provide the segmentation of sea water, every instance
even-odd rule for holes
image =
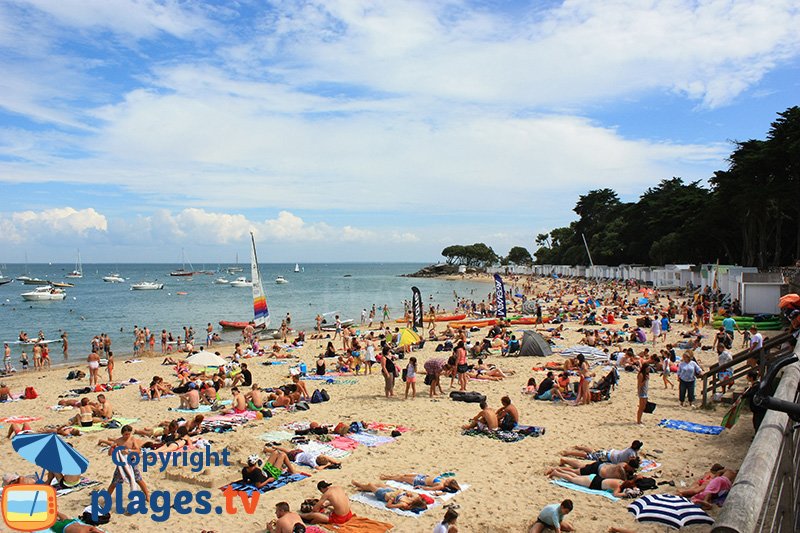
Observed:
[[[165,329],[182,338],[184,326],[193,326],[197,343],[205,338],[206,325],[210,322],[226,341],[235,341],[241,336],[238,331],[223,331],[218,324],[219,320],[246,321],[252,319],[252,289],[213,284],[216,278],[221,277],[231,280],[239,276],[250,278],[249,264],[241,264],[245,271],[231,275],[224,272],[172,278],[168,273],[178,267],[171,264],[83,264],[83,279],[66,278],[65,274],[74,269],[74,264],[7,265],[2,272],[7,277],[26,275],[54,281],[74,283],[76,287],[66,288],[67,298],[61,301],[25,302],[20,295],[36,288],[18,281],[0,286],[0,338],[3,342],[16,341],[22,329],[33,339],[41,329],[47,339],[58,339],[63,331],[68,331],[70,360],[84,361],[89,351],[91,338],[100,333],[108,333],[113,340],[112,351],[120,354],[133,352],[133,326],[147,327],[156,332],[156,349],[160,351],[160,330]],[[339,263],[335,264],[304,264],[302,273],[294,273],[294,264],[261,264],[260,269],[273,328],[279,327],[287,312],[291,313],[293,329],[312,330],[318,313],[332,323],[336,312],[343,319],[353,319],[358,325],[362,309],[377,308],[375,326],[381,321],[383,304],[389,306],[391,319],[402,317],[404,301],[411,299],[411,286],[419,286],[426,309],[431,304],[453,311],[456,295],[481,301],[488,298],[493,287],[485,283],[398,277],[416,271],[425,265],[414,263]],[[140,281],[155,281],[166,284],[163,290],[130,291],[130,285]],[[62,363],[61,346],[55,343],[51,345],[51,358],[54,364]],[[101,277],[116,273],[127,280],[123,283],[105,283]],[[17,368],[22,345],[12,345],[13,365]],[[276,284],[274,280],[279,274],[288,280],[287,284]],[[31,347],[26,348],[32,365]]]

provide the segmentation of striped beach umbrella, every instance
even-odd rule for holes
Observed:
[[[632,513],[638,522],[656,522],[677,529],[692,525],[711,525],[715,522],[705,511],[684,497],[670,494],[654,494],[639,498],[628,506],[628,512]]]
[[[12,441],[13,448],[21,457],[45,470],[66,475],[79,475],[86,471],[89,465],[89,461],[68,444],[58,435],[54,433],[22,433],[15,436]]]

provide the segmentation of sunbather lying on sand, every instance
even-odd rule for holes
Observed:
[[[288,449],[277,446],[265,445],[264,450],[265,453],[271,453],[275,451],[281,452],[287,456],[289,460],[296,462],[297,464],[320,470],[328,468],[341,468],[341,462],[334,458],[323,454],[305,451],[299,448],[293,449]]]
[[[570,457],[576,457],[582,459],[587,459],[593,461],[607,462],[616,463],[625,462],[634,457],[638,457],[638,453],[644,444],[640,441],[635,439],[630,447],[623,450],[604,450],[594,451],[592,448],[584,446],[574,446],[570,449],[564,450],[559,455]]]
[[[57,520],[50,528],[51,531],[63,533],[104,533],[103,530],[97,528],[97,527],[85,524],[78,519],[73,519],[58,511]]]
[[[79,429],[70,425],[64,425],[56,427],[45,427],[37,431],[33,431],[29,423],[22,424],[12,423],[7,433],[7,437],[9,438],[21,433],[55,433],[61,436],[79,436],[82,434]]]
[[[639,458],[634,458],[625,463],[602,463],[598,461],[587,463],[572,459],[565,458],[561,458],[558,469],[576,475],[583,475],[598,474],[604,478],[620,479],[624,480],[633,478],[635,472],[639,465]]]
[[[380,479],[385,481],[390,480],[405,483],[414,487],[434,492],[439,492],[456,493],[461,489],[455,478],[444,478],[437,476],[433,476],[422,474],[408,473],[410,474],[390,475],[381,475]]]
[[[385,503],[387,508],[411,511],[421,511],[427,509],[428,505],[420,495],[412,492],[393,488],[381,483],[361,483],[354,480],[350,483],[361,491],[373,493],[377,500]]]
[[[684,489],[677,491],[677,495],[685,497],[690,497],[701,493],[710,481],[724,472],[725,468],[719,464],[715,464],[711,466],[709,471],[707,472],[690,486]]]
[[[596,474],[592,474],[584,476],[576,475],[555,468],[550,470],[545,474],[552,479],[561,479],[568,482],[595,490],[607,491],[616,497],[624,497],[625,489],[637,487],[634,480],[623,481],[618,479],[605,479]]]

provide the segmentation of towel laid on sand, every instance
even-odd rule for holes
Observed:
[[[339,449],[332,446],[328,443],[324,443],[312,440],[306,443],[298,445],[298,448],[302,449],[303,451],[317,455],[326,455],[335,459],[341,459],[350,455],[350,452],[345,450]]]
[[[354,433],[352,434],[348,434],[347,438],[351,439],[368,447],[374,447],[393,442],[396,440],[392,437],[390,437],[365,433]]]
[[[196,414],[210,412],[212,411],[212,407],[209,405],[201,405],[196,409],[174,408],[170,410],[178,412],[187,413],[191,413]],[[219,405],[223,406],[232,404],[232,400],[223,400],[218,402],[218,406]]]
[[[358,516],[354,516],[349,521],[342,525],[326,524],[322,525],[328,530],[340,533],[385,533],[395,528],[392,524],[375,520],[369,518]],[[310,531],[307,527],[306,532]]]
[[[645,459],[640,462],[640,471],[643,473],[649,472],[657,469],[661,467],[661,464],[652,460]]]
[[[606,491],[600,490],[596,490],[592,489],[568,482],[564,480],[559,479],[555,479],[550,482],[565,488],[588,494],[596,495],[604,497],[613,501],[618,501],[619,499],[612,494]]]
[[[421,489],[405,483],[394,481],[386,481],[386,484],[392,487],[408,491],[426,495],[433,499],[440,499],[444,502],[447,502],[454,497],[470,488],[470,484],[459,484],[461,490],[457,493],[450,493],[446,492],[442,494],[436,494],[435,492]]]
[[[429,505],[427,509],[419,513],[395,508],[388,508],[384,502],[377,500],[373,493],[365,492],[359,492],[350,496],[350,500],[353,501],[365,504],[372,507],[397,514],[406,517],[417,518],[432,508],[437,506],[440,503],[435,499],[433,504]]]
[[[516,428],[510,431],[499,430],[493,431],[483,431],[476,429],[463,430],[463,435],[474,436],[483,436],[498,440],[505,442],[517,442],[527,437],[537,437],[545,434],[546,429],[542,427],[518,425]]]
[[[295,474],[284,474],[278,479],[264,486],[259,489],[251,485],[244,484],[237,481],[219,488],[223,491],[229,487],[236,491],[246,492],[249,497],[254,492],[265,493],[279,488],[291,483],[301,481],[311,476],[309,474],[301,473]]]
[[[355,450],[359,445],[359,443],[352,439],[348,437],[341,436],[337,436],[329,442],[331,446],[340,450],[349,451]]]
[[[293,432],[291,432],[280,430],[274,430],[262,434],[259,438],[267,442],[282,442],[291,440],[295,435]]]
[[[239,424],[243,424],[256,419],[256,411],[246,411],[243,413],[233,413],[222,415],[216,415],[204,418],[207,421],[212,421],[210,422],[221,421]]]
[[[721,426],[712,426],[694,423],[686,421],[666,419],[662,419],[658,425],[665,428],[685,431],[694,433],[710,435],[718,435],[725,429]]]
[[[391,432],[395,430],[401,432],[399,433],[404,433],[412,430],[413,429],[405,426],[388,423],[374,422],[368,422],[367,425],[367,429],[371,430]]]
[[[367,518],[363,516],[355,516],[340,526],[333,524],[323,524],[323,526],[330,531],[335,531],[338,533],[385,533],[394,529],[393,525],[387,522],[380,522],[371,518]],[[305,531],[310,531],[307,527]]]
[[[91,426],[87,427],[83,427],[79,425],[73,426],[78,429],[83,433],[97,432],[109,429],[109,428],[105,426],[109,423],[107,422],[101,423],[95,423]],[[114,417],[111,421],[117,422],[122,426],[132,424],[138,422],[139,418],[132,418]]]
[[[4,417],[0,418],[0,423],[6,423],[10,424],[15,423],[28,423],[42,420],[42,417],[26,416],[10,416],[8,417]]]
[[[85,488],[95,486],[100,484],[99,482],[85,477],[82,477],[79,483],[72,487],[63,487],[60,483],[56,483],[52,485],[56,490],[57,496],[64,496],[70,493],[74,492],[79,491]],[[3,491],[1,486],[0,489],[0,496]],[[29,477],[36,477],[36,475],[34,474]]]

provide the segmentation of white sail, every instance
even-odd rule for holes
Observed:
[[[256,327],[269,327],[270,319],[265,292],[263,288],[259,269],[257,256],[253,233],[251,231],[251,274],[253,297],[254,323]]]

